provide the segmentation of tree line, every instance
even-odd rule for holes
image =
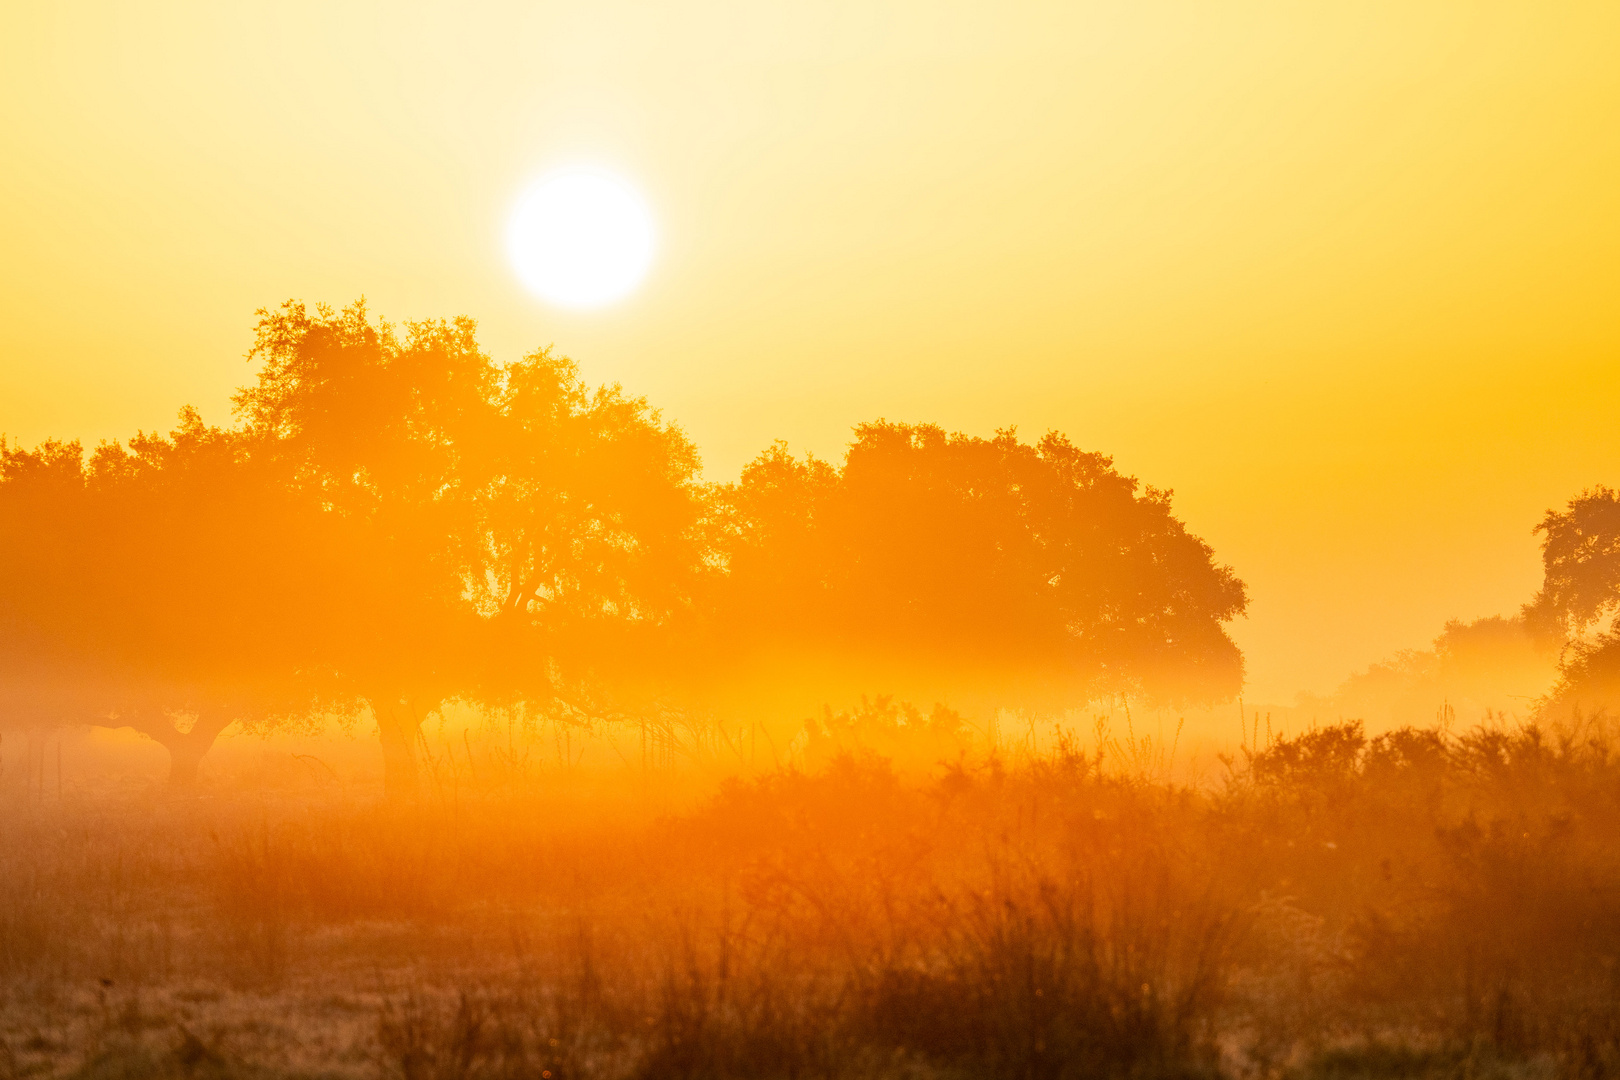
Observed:
[[[860,691],[898,692],[972,707],[1064,707],[1120,691],[1171,699],[1228,699],[1242,686],[1242,656],[1221,625],[1245,610],[1245,585],[1172,513],[1169,493],[1139,483],[1055,432],[1030,445],[1008,430],[987,439],[883,420],[858,426],[842,464],[769,447],[731,483],[705,483],[696,446],[641,397],[583,383],[576,365],[547,348],[500,366],[480,347],[470,318],[387,324],[358,302],[338,311],[291,301],[260,313],[250,354],[257,376],[233,396],[235,423],[214,427],[188,407],[173,430],[85,448],[73,441],[0,446],[0,707],[13,722],[127,724],[165,744],[181,782],[226,725],[291,727],[369,711],[378,726],[390,792],[411,789],[421,720],[449,701],[615,716],[653,707],[788,715]]]
[[[260,312],[251,352],[257,376],[234,396],[235,424],[213,427],[188,407],[173,430],[94,447],[50,439],[31,449],[0,442],[0,714],[17,724],[94,723],[134,726],[170,749],[173,779],[184,783],[225,726],[290,727],[369,712],[377,724],[390,791],[411,790],[421,721],[449,701],[611,718],[659,708],[716,716],[798,716],[865,691],[978,709],[1059,710],[1122,692],[1167,702],[1230,700],[1242,688],[1243,658],[1222,625],[1246,609],[1245,585],[1171,512],[1170,493],[1137,482],[1055,432],[1030,445],[1007,429],[988,439],[884,420],[857,426],[841,464],[769,446],[730,483],[704,483],[697,449],[675,424],[617,386],[587,387],[574,363],[546,348],[499,366],[480,347],[470,318],[386,324],[357,303],[339,311],[292,302]],[[1542,520],[1544,586],[1515,622],[1559,652],[1560,678],[1542,711],[1594,710],[1620,700],[1620,492],[1596,486]]]

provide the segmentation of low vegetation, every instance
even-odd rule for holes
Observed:
[[[1358,724],[1335,725],[1251,749],[1196,786],[1162,779],[1151,747],[1083,752],[1066,734],[1019,758],[962,756],[917,779],[857,745],[841,746],[814,770],[777,769],[682,797],[670,771],[647,769],[529,789],[465,780],[410,807],[332,796],[228,793],[141,805],[81,794],[7,806],[0,849],[0,1076],[378,1076],[417,1080],[715,1077],[1608,1076],[1620,1067],[1620,756],[1604,722],[1549,729],[1403,730],[1368,739]]]

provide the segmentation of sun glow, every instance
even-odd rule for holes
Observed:
[[[552,173],[538,181],[521,196],[508,223],[507,244],[511,261],[524,285],[540,298],[555,305],[579,308],[600,307],[625,297],[642,281],[652,262],[655,248],[655,228],[650,210],[637,191],[620,177],[597,169],[575,168]]]

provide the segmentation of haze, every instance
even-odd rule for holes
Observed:
[[[360,295],[392,319],[469,313],[499,360],[551,341],[594,381],[621,381],[685,427],[712,478],[727,479],[776,437],[836,460],[862,420],[928,421],[981,436],[1011,424],[1029,439],[1055,428],[1150,483],[1175,488],[1177,513],[1249,584],[1252,605],[1231,631],[1247,657],[1250,701],[1330,689],[1355,668],[1432,638],[1445,620],[1514,612],[1541,581],[1534,522],[1616,468],[1620,269],[1620,66],[1613,62],[1620,12],[1613,4],[1385,3],[1342,6],[1248,3],[979,4],[667,5],[9,5],[1,26],[0,430],[27,444],[50,435],[94,441],[168,427],[185,401],[223,424],[231,390],[247,381],[254,309],[294,296],[341,305]],[[501,228],[523,184],[562,162],[612,168],[642,189],[660,222],[660,260],[640,291],[615,307],[583,314],[547,308],[527,295],[503,258]]]

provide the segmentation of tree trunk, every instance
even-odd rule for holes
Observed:
[[[415,747],[420,732],[420,716],[408,701],[396,695],[379,695],[371,699],[372,710],[377,722],[384,759],[384,796],[391,801],[406,801],[417,796],[418,771]]]
[[[168,749],[170,756],[169,786],[180,789],[188,789],[195,786],[200,762],[225,728],[233,722],[233,717],[222,711],[207,710],[199,713],[193,726],[186,732],[180,732],[165,718],[157,729],[146,732]],[[136,730],[146,730],[138,725]]]
[[[236,718],[230,710],[210,708],[199,711],[192,727],[185,733],[176,728],[167,711],[158,708],[132,710],[91,718],[91,724],[113,728],[126,727],[146,736],[163,746],[170,753],[169,786],[179,789],[188,789],[196,784],[201,761],[220,735]]]
[[[182,738],[168,745],[170,764],[168,783],[173,788],[188,789],[194,787],[197,779],[199,764],[207,748]]]

